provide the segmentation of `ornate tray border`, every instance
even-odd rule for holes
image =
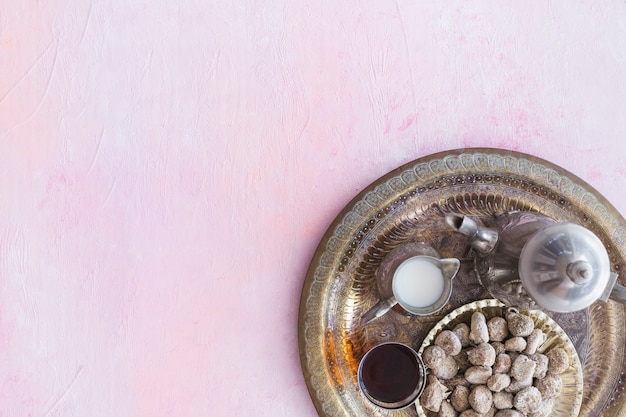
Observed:
[[[437,187],[437,181],[447,176],[461,175],[468,172],[478,175],[494,175],[500,172],[527,178],[538,186],[532,192],[549,194],[551,190],[556,190],[571,202],[584,209],[592,222],[599,226],[610,240],[612,249],[622,260],[626,259],[626,221],[608,201],[588,184],[569,172],[549,162],[536,157],[518,152],[486,148],[452,150],[426,156],[395,169],[374,182],[355,197],[336,218],[323,237],[312,259],[304,284],[300,301],[299,322],[299,346],[302,369],[309,392],[320,416],[349,416],[348,412],[342,407],[338,397],[341,393],[341,387],[334,387],[326,365],[325,350],[333,348],[325,345],[329,339],[325,333],[328,328],[324,312],[328,302],[327,295],[337,273],[341,272],[351,245],[357,244],[375,223],[377,216],[383,216],[380,208],[389,206],[413,193],[420,193],[420,187]],[[622,415],[626,409],[626,397],[617,392],[607,410],[606,415]]]

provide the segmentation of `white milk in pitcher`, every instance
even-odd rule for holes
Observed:
[[[444,288],[444,278],[441,269],[436,265],[425,259],[418,257],[414,257],[406,260],[398,267],[394,275],[393,282],[393,291],[397,299],[401,304],[405,304],[414,308],[425,308],[437,302],[442,295]]]

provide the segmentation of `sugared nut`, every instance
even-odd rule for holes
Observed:
[[[541,394],[537,388],[533,386],[531,386],[522,390],[515,395],[513,402],[514,407],[519,411],[523,413],[527,414],[535,412],[539,410],[542,404],[542,399]]]
[[[562,388],[562,381],[559,375],[549,374],[544,378],[536,381],[535,385],[541,394],[543,399],[553,399],[559,396],[561,392]]]
[[[528,337],[527,340],[527,345],[525,349],[524,348],[524,353],[528,355],[535,354],[537,350],[546,340],[546,334],[540,329],[534,329]]]
[[[511,368],[512,361],[510,355],[506,353],[501,354],[497,355],[493,367],[493,373],[502,373],[504,374],[509,372]]]
[[[491,342],[490,344],[494,349],[496,353],[496,355],[498,355],[502,353],[506,353],[506,349],[504,343],[502,342]]]
[[[530,378],[526,380],[517,380],[513,378],[512,377],[511,382],[507,388],[505,388],[506,393],[507,392],[514,393],[514,394],[519,392],[525,388],[532,386],[533,380],[534,379]]]
[[[447,387],[451,391],[455,389],[456,387],[460,386],[469,387],[471,384],[468,382],[463,374],[458,374],[454,377],[446,380],[441,381],[443,385]]]
[[[453,407],[451,404],[446,401],[442,401],[439,413],[438,412],[438,417],[457,417],[457,412]]]
[[[460,323],[454,327],[453,331],[455,334],[459,339],[462,345],[462,347],[465,347],[469,345],[471,341],[470,336],[470,328],[467,324],[463,323]]]
[[[456,376],[458,371],[458,365],[455,360],[452,356],[446,356],[440,365],[431,368],[433,374],[440,379],[445,380],[450,379]]]
[[[457,335],[450,330],[444,330],[439,333],[435,339],[434,344],[441,347],[447,354],[453,356],[459,354],[462,348],[461,342]]]
[[[495,350],[490,344],[486,343],[479,343],[476,347],[472,348],[467,351],[468,358],[471,364],[476,365],[492,366],[494,364],[496,355]]]
[[[509,332],[515,337],[524,337],[529,336],[535,327],[534,322],[530,317],[523,314],[513,312],[509,312],[506,316]]]
[[[470,334],[470,338],[472,342],[476,344],[485,343],[489,342],[489,336],[488,329],[485,317],[483,313],[479,312],[474,312],[471,317]]]
[[[500,410],[505,409],[509,409],[513,407],[513,394],[505,391],[500,391],[502,392],[497,392],[493,394],[493,401],[495,408]]]
[[[439,412],[441,404],[444,399],[444,391],[443,387],[436,377],[429,375],[427,379],[427,384],[419,400],[421,405],[428,410],[435,412]]]
[[[528,417],[548,417],[552,414],[552,410],[554,406],[554,399],[543,399],[541,407],[535,412],[529,414]]]
[[[559,375],[564,372],[569,368],[569,358],[567,352],[562,348],[557,347],[550,350],[547,354],[549,360],[548,365],[548,371],[554,374]]]
[[[527,342],[525,338],[518,336],[517,337],[513,337],[509,339],[505,342],[505,347],[506,351],[511,352],[521,352],[526,348],[527,344]]]
[[[491,367],[485,366],[471,366],[465,373],[465,379],[472,384],[486,384],[487,380],[492,376],[492,371]]]
[[[490,319],[487,323],[488,330],[489,336],[490,341],[497,342],[501,342],[507,337],[509,333],[507,321],[502,317],[497,317],[497,316]]]
[[[470,408],[469,399],[470,388],[461,385],[454,388],[450,397],[450,402],[454,409],[459,412],[462,412]]]
[[[422,355],[422,359],[424,363],[427,368],[432,368],[440,366],[444,360],[447,355],[444,349],[439,346],[435,345],[430,345],[424,349],[424,351]]]
[[[519,381],[525,381],[533,378],[536,366],[535,362],[531,360],[528,356],[524,355],[519,355],[512,364],[511,369],[511,377]]]
[[[487,387],[493,392],[499,392],[503,390],[509,386],[511,382],[511,379],[509,375],[499,373],[501,374],[495,374],[490,377],[487,382]]]
[[[535,371],[533,377],[537,379],[542,379],[546,376],[548,368],[548,363],[549,361],[547,356],[539,353],[534,353],[536,354],[528,355],[529,358],[535,362],[536,366]]]
[[[464,373],[468,368],[472,366],[472,363],[469,361],[467,349],[463,349],[458,355],[454,356],[455,361],[456,361],[459,368],[459,372],[463,372]]]
[[[484,385],[477,385],[471,389],[469,397],[469,402],[472,409],[479,413],[483,414],[488,412],[491,408],[493,404],[492,393],[490,389]]]

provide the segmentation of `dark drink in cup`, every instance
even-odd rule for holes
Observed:
[[[413,403],[419,396],[424,389],[425,375],[424,365],[419,355],[410,347],[400,343],[383,343],[368,351],[360,362],[358,374],[360,388],[368,399],[374,404],[387,409],[396,409],[403,408]]]

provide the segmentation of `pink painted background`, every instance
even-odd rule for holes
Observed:
[[[405,162],[444,149],[479,146],[499,147],[531,153],[566,168],[596,187],[622,213],[626,213],[626,3],[622,1],[333,1],[53,0],[0,1],[0,417],[205,416],[316,417],[303,377],[298,357],[297,318],[300,293],[309,261],[326,228],[348,201],[368,184]]]

